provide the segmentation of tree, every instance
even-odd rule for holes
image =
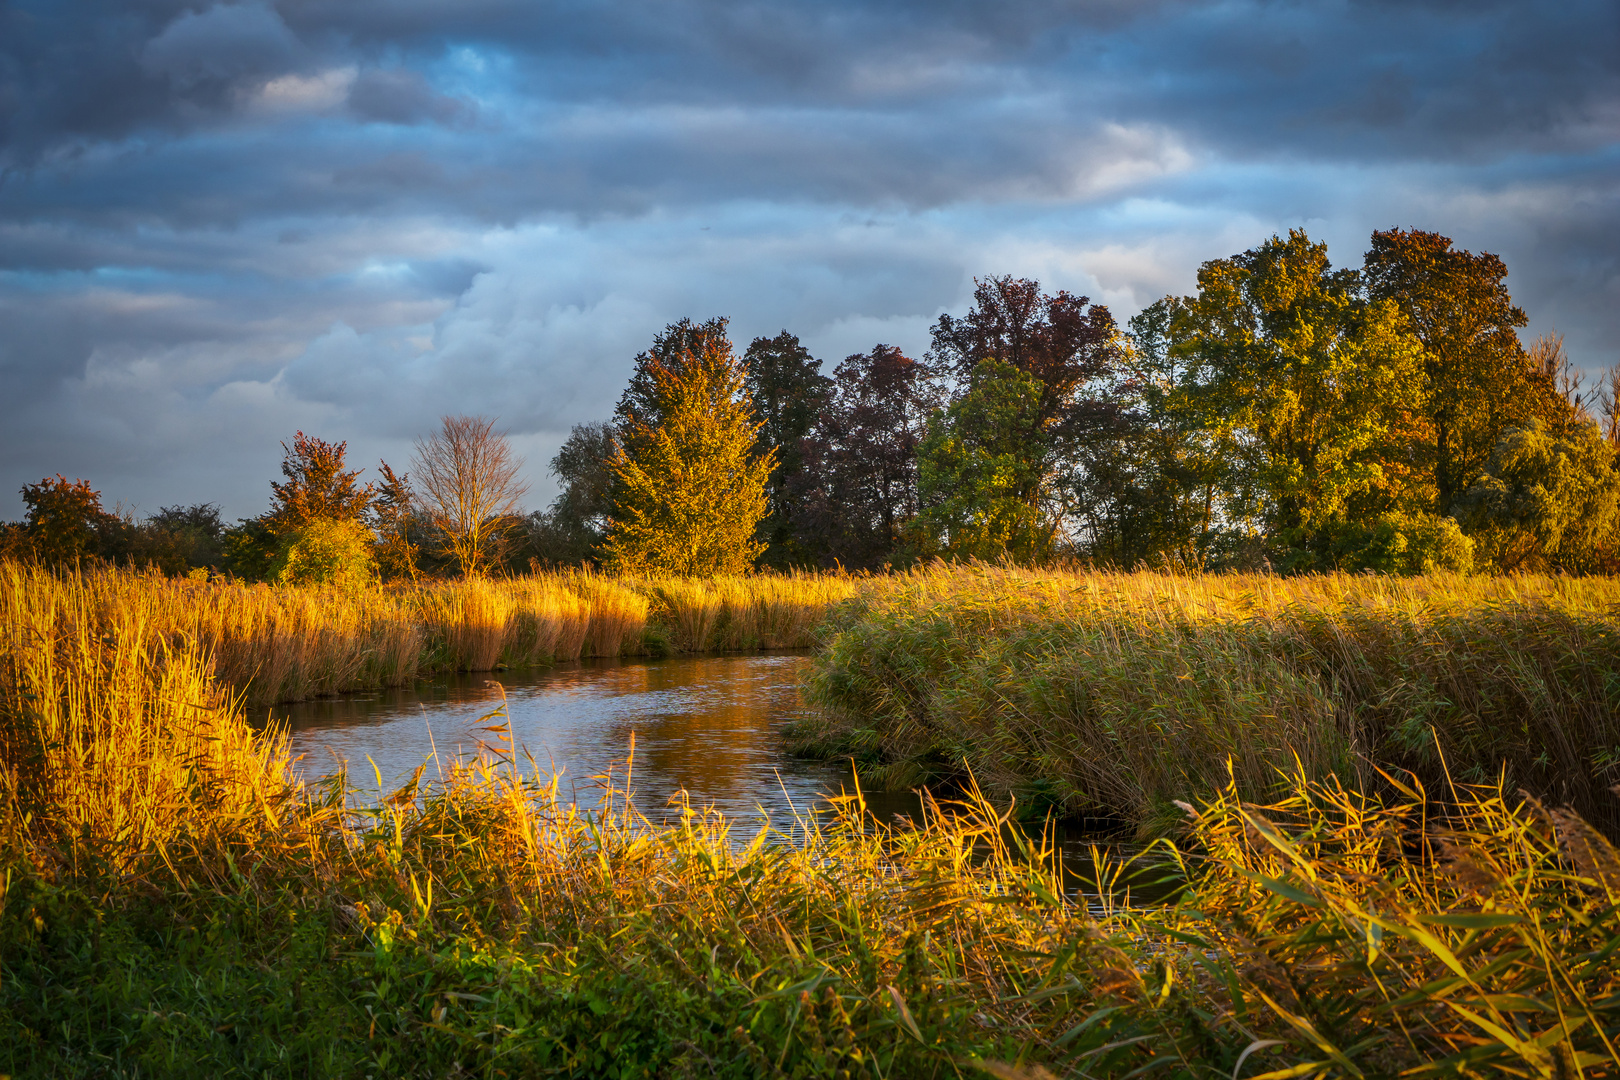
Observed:
[[[1237,256],[1205,263],[1198,273],[1199,295],[1184,302],[1172,328],[1173,349],[1198,369],[1198,397],[1205,427],[1239,460],[1237,476],[1253,483],[1228,486],[1223,512],[1230,524],[1254,520],[1282,549],[1287,565],[1295,568],[1331,567],[1333,536],[1343,522],[1406,506],[1414,496],[1402,489],[1403,471],[1388,465],[1399,461],[1411,412],[1423,408],[1419,343],[1409,334],[1393,301],[1363,298],[1356,270],[1332,270],[1325,246],[1292,229],[1287,240],[1277,238]]]
[[[1616,470],[1616,452],[1595,423],[1578,423],[1562,431],[1536,417],[1523,427],[1510,430],[1499,443],[1484,472],[1462,501],[1461,517],[1494,566],[1504,572],[1556,570],[1590,572],[1611,568],[1620,534],[1620,474]]]
[[[283,442],[284,458],[281,469],[286,480],[282,484],[272,481],[273,501],[265,520],[276,534],[301,528],[316,520],[361,521],[368,510],[373,494],[372,484],[356,485],[360,470],[344,470],[346,442],[331,443],[298,431],[291,449]]]
[[[371,526],[375,533],[374,556],[377,567],[383,577],[417,579],[420,545],[412,539],[416,524],[416,498],[409,484],[409,474],[396,474],[384,460],[379,462],[379,471],[383,479],[376,489],[371,510]]]
[[[1481,476],[1506,431],[1537,417],[1555,423],[1560,409],[1551,376],[1527,358],[1515,330],[1528,322],[1524,311],[1514,305],[1504,283],[1508,268],[1497,255],[1454,249],[1451,239],[1429,231],[1393,229],[1374,233],[1363,267],[1368,296],[1397,305],[1407,328],[1422,344],[1421,389],[1415,396],[1429,429],[1418,433],[1434,489],[1428,510],[1445,515]]]
[[[529,516],[530,543],[540,561],[556,565],[575,565],[597,561],[612,518],[614,503],[614,474],[610,463],[618,448],[615,428],[609,421],[575,425],[549,465],[559,484],[559,492],[548,509]]]
[[[32,553],[50,567],[69,565],[79,560],[112,554],[109,549],[115,541],[112,535],[123,523],[121,519],[101,507],[99,494],[83,478],[70,482],[59,473],[54,479],[48,477],[35,484],[25,484],[21,490],[26,509],[23,532]]]
[[[1055,295],[1042,294],[1039,281],[1002,276],[976,280],[974,308],[961,319],[942,314],[932,332],[931,363],[951,370],[963,383],[970,382],[981,360],[996,359],[1035,377],[1043,388],[1037,426],[1044,429],[1093,425],[1110,411],[1106,402],[1084,397],[1080,392],[1093,381],[1111,375],[1123,358],[1117,327],[1108,309],[1062,290]]]
[[[239,519],[236,525],[226,530],[223,539],[223,560],[225,568],[236,577],[253,581],[266,580],[278,552],[278,537],[265,518]]]
[[[957,558],[992,560],[1009,557],[1023,563],[1040,562],[1051,555],[1055,523],[1042,502],[1047,476],[1045,434],[1039,426],[1044,387],[1036,378],[1009,364],[989,358],[976,367],[967,392],[942,413],[933,416],[917,453],[921,510],[912,529],[924,554],[936,551]]]
[[[768,544],[764,560],[783,567],[804,556],[794,538],[793,524],[797,514],[794,480],[804,469],[803,439],[810,434],[831,395],[831,380],[819,373],[821,365],[800,342],[798,338],[784,330],[774,338],[756,337],[742,357],[745,370],[744,389],[761,424],[756,451],[762,455],[773,451],[777,462],[767,483],[769,514],[762,523],[761,536]]]
[[[834,370],[832,397],[813,435],[801,443],[805,457],[803,472],[793,481],[797,534],[820,561],[855,568],[880,568],[896,557],[906,525],[918,510],[917,449],[925,433],[927,420],[940,401],[932,366],[905,356],[898,348],[879,344],[870,353],[850,355]]]
[[[452,558],[465,576],[482,575],[497,557],[504,537],[518,523],[519,501],[528,488],[518,477],[523,461],[513,455],[505,434],[496,432],[492,417],[444,416],[439,434],[416,441],[414,464],[422,490],[422,502],[445,555]]]
[[[1372,518],[1342,523],[1333,536],[1333,562],[1338,569],[1352,573],[1367,571],[1402,576],[1426,574],[1442,571],[1468,573],[1475,569],[1476,545],[1453,517],[1436,515],[1421,511],[1392,510]]]
[[[1234,483],[1233,455],[1218,431],[1207,424],[1198,401],[1201,368],[1196,358],[1171,347],[1175,321],[1185,318],[1185,300],[1168,296],[1146,308],[1130,321],[1130,338],[1109,392],[1120,409],[1116,423],[1089,439],[1079,455],[1081,468],[1068,472],[1070,512],[1079,549],[1103,565],[1131,568],[1141,565],[1199,568],[1218,553],[1222,491]]]
[[[664,356],[637,371],[647,373],[646,399],[657,407],[629,409],[618,428],[621,438],[611,463],[616,478],[614,519],[604,547],[609,565],[620,573],[702,575],[741,573],[764,548],[753,536],[768,506],[764,486],[775,464],[774,454],[754,452],[759,428],[743,388],[744,373],[725,338],[707,335],[688,339],[703,351]],[[659,340],[687,324],[683,321]]]
[[[653,347],[636,356],[631,378],[615,410],[613,426],[623,439],[635,439],[640,432],[656,430],[661,424],[670,403],[667,397],[669,387],[680,386],[690,367],[703,365],[705,356],[731,355],[732,347],[727,335],[728,319],[717,317],[702,323],[683,318],[655,336]]]
[[[219,569],[223,564],[226,527],[220,516],[219,507],[209,503],[164,507],[128,533],[128,560],[138,565],[154,566],[171,575],[185,574],[193,570]]]

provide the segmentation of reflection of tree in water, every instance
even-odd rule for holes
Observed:
[[[642,715],[618,720],[627,747],[630,727],[637,732],[636,764],[638,803],[648,814],[660,810],[665,800],[683,787],[691,793],[697,806],[712,801],[746,801],[777,752],[773,723],[797,704],[790,673],[777,665],[728,664],[721,678],[715,678],[714,664],[698,661],[621,668],[623,693],[649,694],[651,707]]]
[[[475,753],[479,738],[495,743],[475,722],[500,706],[504,688],[517,747],[532,753],[540,769],[564,769],[563,792],[576,792],[583,805],[595,805],[588,778],[613,766],[616,784],[622,784],[631,731],[637,739],[634,785],[637,805],[652,818],[663,817],[668,798],[683,787],[692,793],[694,805],[718,804],[730,813],[751,817],[758,802],[785,810],[774,768],[780,766],[795,804],[812,802],[823,779],[806,775],[804,766],[782,758],[774,728],[799,708],[794,682],[807,657],[706,657],[583,663],[539,671],[474,675],[392,691],[300,704],[276,712],[291,723],[298,752],[306,753],[311,777],[329,770],[333,750],[349,761],[354,781],[370,788],[373,757],[390,789],[432,753],[429,730],[445,763],[459,753]]]

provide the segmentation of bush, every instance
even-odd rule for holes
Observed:
[[[1407,576],[1445,571],[1467,574],[1474,569],[1474,541],[1464,534],[1455,519],[1420,512],[1411,514],[1398,511],[1382,515],[1350,530],[1340,545],[1339,569],[1350,572],[1370,571]]]
[[[270,569],[270,576],[278,583],[300,585],[332,585],[346,589],[363,587],[371,582],[374,576],[373,548],[375,539],[367,528],[355,521],[317,520],[282,537],[276,558]]]

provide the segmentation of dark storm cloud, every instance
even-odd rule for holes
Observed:
[[[937,310],[960,303],[974,273],[1025,272],[1108,299],[1123,315],[1163,291],[1188,289],[1196,265],[1300,223],[1332,239],[1335,262],[1355,264],[1371,227],[1424,226],[1505,255],[1538,331],[1556,325],[1589,367],[1620,359],[1620,6],[1609,0],[1564,3],[1227,0],[1033,0],[1029,3],[434,0],[0,1],[0,518],[17,511],[8,489],[69,466],[153,499],[259,499],[263,484],[230,471],[274,468],[275,441],[299,424],[393,455],[441,409],[500,412],[538,448],[611,406],[629,358],[662,323],[685,314],[732,314],[738,334],[799,330],[831,359],[883,339],[920,349]]]

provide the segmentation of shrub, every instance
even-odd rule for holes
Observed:
[[[374,575],[374,538],[366,527],[353,520],[317,520],[284,536],[280,543],[277,556],[271,567],[271,577],[279,583],[298,585],[331,585],[346,589],[360,588],[370,583]]]
[[[1446,571],[1466,574],[1474,569],[1474,544],[1454,519],[1421,512],[1408,513],[1398,511],[1385,514],[1353,528],[1341,543],[1340,569],[1351,572],[1367,570],[1406,576]]]

